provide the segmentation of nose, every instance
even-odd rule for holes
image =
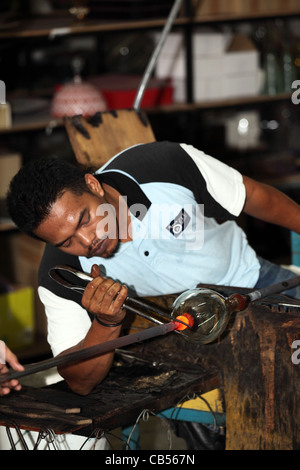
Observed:
[[[90,230],[87,228],[81,228],[81,229],[77,231],[76,237],[77,237],[80,244],[86,248],[90,247],[92,244],[95,238],[95,234]]]

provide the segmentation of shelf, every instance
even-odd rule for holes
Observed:
[[[44,115],[43,117],[38,119],[33,115],[32,116],[20,119],[14,119],[12,127],[0,129],[0,135],[27,131],[51,128],[59,127],[63,125],[63,120],[61,119],[52,118],[48,115]]]
[[[97,21],[87,19],[83,21],[75,21],[71,15],[65,16],[58,16],[46,16],[38,18],[34,18],[12,23],[12,28],[7,27],[5,30],[0,31],[0,38],[22,38],[48,36],[51,38],[62,35],[89,33],[123,30],[144,29],[158,27],[163,27],[166,21],[165,18],[159,19],[131,21],[132,20],[104,21]],[[180,18],[176,20],[176,24],[187,24],[187,18]]]
[[[119,20],[115,21],[107,20],[93,20],[88,18],[82,21],[76,20],[68,13],[59,11],[48,15],[21,20],[13,20],[9,23],[4,23],[0,24],[0,38],[24,38],[48,36],[50,38],[63,35],[74,34],[92,33],[123,30],[143,29],[163,27],[166,22],[166,18],[160,18],[137,20]],[[243,12],[239,13],[234,13],[210,14],[192,17],[178,17],[173,24],[177,26],[192,24],[200,24],[245,21],[264,19],[270,19],[278,17],[283,17],[296,16],[300,15],[300,7],[288,10],[283,9],[264,11],[259,11],[252,13]]]
[[[251,104],[267,103],[268,102],[285,101],[291,99],[292,93],[282,93],[275,95],[260,95],[248,97],[242,97],[226,99],[218,100],[212,100],[200,102],[192,103],[179,103],[171,105],[161,106],[150,108],[144,110],[149,114],[157,112],[164,113],[176,112],[185,111],[191,111],[199,109],[220,108],[240,106]]]
[[[282,17],[296,16],[300,15],[300,7],[298,8],[288,9],[284,8],[265,11],[258,11],[250,13],[245,12],[235,13],[224,13],[212,15],[213,14],[208,15],[196,16],[189,20],[191,22],[194,24],[209,23],[234,22],[243,21],[257,20],[266,19],[272,19]]]
[[[234,98],[212,101],[214,100],[194,103],[176,103],[168,105],[144,108],[143,109],[147,114],[184,112],[193,111],[199,109],[209,109],[227,107],[241,106],[249,104],[255,104],[280,101],[285,101],[291,99],[291,94],[287,93],[283,93],[272,96],[266,95],[260,95],[249,97]],[[33,114],[30,116],[14,119],[12,127],[0,129],[0,135],[50,128],[49,129],[63,126],[63,119],[52,118],[49,114],[40,114],[37,116]]]

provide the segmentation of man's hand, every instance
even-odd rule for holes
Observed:
[[[21,371],[25,369],[19,362],[17,357],[6,345],[3,341],[0,341],[0,375],[8,372],[8,368],[7,368],[6,364],[7,362],[14,370]],[[7,395],[12,389],[18,391],[21,389],[21,385],[19,384],[18,380],[14,379],[4,383],[0,385],[0,396]]]
[[[82,298],[82,305],[86,310],[99,318],[103,323],[112,324],[121,322],[125,316],[125,312],[122,308],[128,293],[127,287],[110,279],[100,276],[100,270],[97,265],[93,265],[91,272],[91,276],[95,279],[87,285]]]
[[[98,265],[94,265],[91,271],[91,275],[94,279],[86,286],[82,299],[82,306],[89,312],[96,316],[101,321],[101,325],[96,320],[91,323],[91,326],[86,335],[81,341],[72,347],[64,351],[63,354],[115,339],[120,335],[121,329],[121,325],[117,325],[125,318],[125,311],[122,307],[127,296],[127,288],[121,284],[101,276]],[[74,392],[83,395],[89,394],[93,389],[97,385],[104,379],[111,367],[114,356],[114,350],[91,359],[59,368],[59,372]],[[113,325],[116,327],[107,327],[102,325]]]

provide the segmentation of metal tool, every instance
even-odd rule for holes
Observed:
[[[93,277],[86,274],[71,267],[63,265],[57,265],[49,270],[49,276],[54,280],[61,285],[78,293],[83,294],[86,287],[78,284],[74,284],[62,277],[62,273],[66,273],[69,275],[74,275],[77,279],[89,282],[93,281]],[[148,320],[157,324],[161,324],[166,323],[148,314],[141,310],[142,309],[149,311],[169,321],[174,321],[175,317],[167,313],[162,310],[139,299],[128,297],[127,298],[124,303],[124,307],[128,310]],[[189,324],[179,319],[175,320],[180,323],[189,328],[191,328]]]
[[[49,359],[28,365],[23,371],[15,371],[13,370],[0,376],[0,384],[15,379],[19,379],[26,376],[58,366],[63,366],[89,359],[109,352],[119,348],[155,337],[163,335],[176,330],[178,324],[175,320],[168,323],[159,325],[139,332],[124,336],[119,337],[116,339],[92,346],[68,353]]]
[[[183,0],[175,0],[159,40],[154,50],[150,59],[138,88],[134,102],[133,109],[137,111],[140,109],[141,102],[146,88],[149,80],[156,64],[158,58],[173,24],[176,17],[183,2]]]

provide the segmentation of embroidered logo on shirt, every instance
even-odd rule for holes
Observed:
[[[176,216],[174,220],[170,222],[170,224],[166,227],[170,232],[170,233],[176,237],[178,237],[184,230],[188,225],[191,219],[191,218],[187,212],[186,212],[183,208],[177,216]]]

